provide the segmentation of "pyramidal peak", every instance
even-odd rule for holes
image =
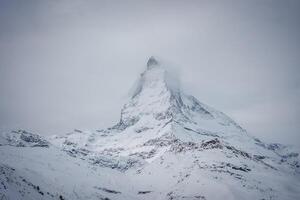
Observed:
[[[167,66],[160,64],[152,55],[147,62],[147,69],[142,73],[132,98],[124,105],[121,111],[121,117],[119,123],[113,127],[120,130],[124,130],[135,125],[148,123],[144,121],[151,121],[152,124],[157,124],[172,123],[181,124],[180,126],[188,127],[192,124],[196,124],[200,123],[206,126],[207,124],[206,130],[215,131],[222,129],[229,129],[234,130],[231,132],[228,130],[228,134],[232,134],[244,132],[244,130],[228,117],[222,113],[215,110],[198,101],[195,97],[186,94],[181,90],[178,78],[166,70]]]
[[[162,117],[165,118],[171,114],[170,112],[171,108],[175,108],[173,100],[177,99],[175,93],[180,90],[179,85],[174,83],[178,80],[171,76],[164,66],[160,64],[154,57],[150,57],[148,61],[146,70],[142,73],[136,86],[135,91],[132,96],[130,100],[123,106],[121,113],[121,118],[119,123],[117,127],[124,129],[142,120],[150,118],[157,119]],[[177,97],[181,98],[178,92]]]

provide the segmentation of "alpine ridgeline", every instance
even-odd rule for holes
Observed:
[[[152,56],[148,61],[146,69],[141,75],[138,85],[129,101],[123,106],[119,122],[111,128],[94,131],[82,131],[77,129],[63,136],[53,136],[46,139],[38,135],[21,130],[3,134],[0,138],[0,176],[1,180],[0,189],[0,199],[78,199],[131,200],[138,199],[161,200],[194,199],[208,200],[223,199],[279,199],[300,199],[299,157],[297,151],[291,147],[280,144],[267,144],[251,136],[242,128],[226,115],[200,102],[194,97],[186,94],[180,90],[178,82],[175,77],[167,72],[164,67]]]

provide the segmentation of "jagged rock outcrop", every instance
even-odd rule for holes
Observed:
[[[1,139],[0,140],[2,141],[0,145],[8,145],[20,147],[49,147],[49,142],[42,137],[40,135],[28,132],[24,130],[19,130],[15,131],[12,131],[9,133],[2,134],[2,136],[0,136]]]

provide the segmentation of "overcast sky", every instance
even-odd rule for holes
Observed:
[[[152,55],[157,56],[169,62],[180,75],[183,89],[205,103],[229,115],[252,134],[268,142],[280,142],[299,145],[300,135],[300,1],[276,0],[204,1],[140,1],[106,1],[96,0],[78,1],[0,0],[0,128],[4,130],[22,128],[42,134],[62,134],[75,129],[96,129],[111,126],[119,120],[120,109],[125,101],[129,90],[145,67],[148,57]]]

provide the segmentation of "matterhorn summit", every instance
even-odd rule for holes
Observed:
[[[147,64],[147,69],[151,69],[152,68],[159,65],[158,61],[153,57],[155,56],[151,56],[148,61]]]
[[[300,185],[299,156],[298,151],[292,147],[281,144],[268,144],[254,137],[225,114],[201,102],[197,98],[182,91],[177,77],[167,71],[168,67],[152,56],[145,65],[145,70],[139,78],[138,85],[126,104],[122,107],[119,122],[111,127],[94,131],[84,131],[76,129],[64,135],[58,135],[45,138],[37,134],[22,130],[3,133],[0,138],[0,199],[64,199],[141,200],[171,200],[188,199],[192,200],[247,199],[251,200],[274,199],[300,199]]]

